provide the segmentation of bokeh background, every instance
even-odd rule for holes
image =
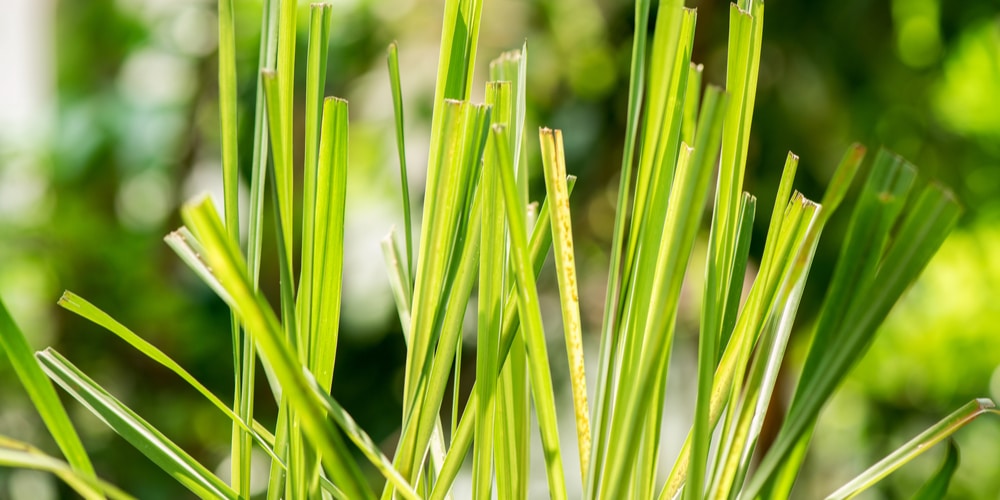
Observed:
[[[216,62],[215,3],[209,0],[3,0],[0,11],[0,293],[36,348],[53,345],[211,468],[224,470],[230,431],[225,419],[170,373],[132,352],[123,342],[54,306],[63,288],[81,294],[166,351],[224,399],[233,391],[227,310],[162,243],[162,236],[179,225],[178,204],[202,191],[220,192]],[[796,188],[818,198],[843,150],[853,141],[890,148],[919,165],[923,178],[950,185],[968,208],[960,226],[889,319],[877,340],[821,419],[797,497],[820,497],[973,396],[1000,397],[1000,72],[1000,1],[844,0],[837,2],[774,0],[767,4],[760,76],[745,188],[759,197],[759,214],[769,214],[782,162],[789,149],[803,158]],[[394,39],[400,44],[411,187],[422,187],[442,4],[440,0],[334,0],[327,94],[349,98],[352,117],[343,332],[333,392],[375,439],[392,443],[400,411],[404,349],[377,243],[401,219],[385,47]],[[545,125],[564,129],[569,170],[580,178],[573,201],[583,301],[586,319],[599,323],[622,144],[633,19],[633,4],[624,0],[487,0],[478,63],[480,82],[491,58],[528,40],[528,128]],[[185,498],[187,493],[74,402],[68,405],[102,476],[141,498]],[[1000,499],[1000,420],[984,418],[957,435],[963,456],[950,497]],[[236,0],[241,130],[250,137],[261,1]],[[0,359],[0,433],[54,449],[5,359]],[[705,81],[724,83],[728,1],[700,0],[694,57],[705,65]],[[835,218],[821,245],[798,321],[805,332],[823,296],[846,220]],[[68,498],[65,488],[45,474],[0,469],[0,498]],[[907,498],[939,463],[940,450],[900,470],[867,498]],[[790,391],[806,342],[797,335],[783,390]],[[690,357],[695,332],[680,335],[679,358]],[[265,283],[276,284],[272,255],[265,258]],[[300,14],[299,55],[304,53],[307,14]],[[766,221],[758,221],[754,252],[760,252]],[[551,274],[542,281],[555,308]],[[273,419],[274,409],[263,405],[259,418]],[[532,192],[542,191],[537,170]],[[684,317],[697,318],[693,303]],[[667,411],[687,414],[683,405]]]

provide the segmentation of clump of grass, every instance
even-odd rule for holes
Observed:
[[[129,498],[98,478],[53,388],[53,381],[192,492],[202,498],[250,498],[250,450],[258,446],[272,458],[267,498],[371,498],[386,497],[448,499],[459,468],[472,448],[473,498],[526,498],[530,469],[527,454],[532,412],[539,426],[550,497],[568,498],[567,480],[580,484],[585,498],[788,498],[820,412],[907,286],[916,278],[959,218],[960,207],[945,188],[916,185],[916,170],[903,159],[881,150],[872,162],[848,228],[791,403],[773,443],[764,450],[757,445],[818,240],[861,168],[866,148],[850,146],[819,204],[792,190],[799,157],[788,153],[759,268],[745,303],[740,303],[757,201],[743,187],[763,30],[763,2],[743,0],[731,7],[726,87],[703,86],[700,66],[690,61],[697,13],[678,0],[660,1],[652,35],[641,29],[634,38],[624,150],[598,364],[596,387],[587,388],[569,198],[576,179],[567,175],[561,130],[539,130],[546,197],[536,213],[529,209],[525,118],[527,45],[493,60],[484,104],[470,103],[482,0],[446,0],[420,240],[414,246],[404,150],[401,78],[395,44],[388,56],[402,184],[404,245],[393,232],[382,243],[407,347],[400,438],[390,460],[330,394],[338,343],[349,130],[347,101],[322,95],[332,6],[312,6],[306,68],[303,200],[293,199],[293,122],[296,1],[265,0],[248,221],[238,218],[235,48],[232,0],[219,0],[220,90],[225,213],[221,217],[206,198],[183,206],[184,225],[165,240],[231,309],[235,392],[231,405],[221,401],[168,356],[91,303],[68,291],[59,302],[66,309],[99,324],[184,379],[232,422],[232,481],[225,483],[51,347],[34,355],[6,310],[0,305],[0,344],[63,452],[66,463],[8,438],[0,438],[0,464],[52,471],[86,498]],[[713,205],[700,325],[696,402],[692,408],[670,408],[694,415],[693,429],[667,478],[657,478],[667,377],[684,273],[709,200]],[[565,449],[558,431],[550,358],[549,354],[535,279],[550,248],[554,251],[578,448]],[[996,411],[990,400],[976,400],[961,408],[829,496],[852,497],[981,414]],[[455,406],[448,426],[440,417],[460,347],[465,309],[478,283],[476,381],[464,411]],[[264,198],[272,196],[281,303],[275,311],[259,290]],[[258,357],[280,410],[272,430],[253,419]],[[958,463],[953,446],[943,466],[918,494],[927,499],[943,493]],[[636,27],[650,24],[651,1],[636,1]],[[295,209],[303,211],[300,248],[292,238]],[[580,471],[565,471],[563,453],[579,454]],[[386,480],[373,486],[363,473],[370,466]],[[246,253],[237,245],[243,223],[250,233]],[[292,272],[295,254],[302,260],[299,274]]]

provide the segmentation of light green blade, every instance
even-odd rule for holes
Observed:
[[[61,402],[51,382],[37,362],[25,336],[14,321],[1,298],[0,300],[0,350],[6,354],[17,376],[50,433],[69,463],[80,475],[96,479],[94,469],[80,439]]]
[[[348,149],[348,102],[337,98],[327,98],[324,102],[322,132],[318,161],[316,206],[313,255],[315,259],[312,270],[315,274],[311,294],[312,301],[309,340],[309,369],[314,373],[321,385],[329,391],[331,386],[338,341],[342,294],[342,280],[344,256],[344,229],[347,189]]]
[[[398,44],[394,42],[389,45],[387,59],[393,103],[396,144],[399,159],[401,195],[405,243],[405,262],[407,293],[412,294],[414,273],[413,264],[414,257],[410,197],[406,159],[404,127],[405,123],[399,66]]]
[[[685,104],[680,91],[685,88],[694,33],[695,11],[683,9],[680,1],[671,1],[662,5],[658,12],[649,73],[649,100],[644,105],[644,118],[635,185],[635,191],[628,242],[621,259],[621,281],[615,310],[605,314],[618,318],[613,335],[603,339],[595,402],[594,431],[594,471],[607,454],[610,407],[621,380],[630,380],[638,364],[636,360],[641,350],[642,334],[650,305],[654,265],[661,238],[680,145],[680,118]],[[644,496],[652,490],[659,445],[660,419],[651,413],[645,420],[643,433],[648,434],[639,451],[639,465],[632,470],[637,490],[634,494]],[[628,212],[628,205],[618,205],[619,216]],[[596,486],[596,478],[589,477],[588,490]],[[608,357],[610,353],[617,352],[623,342],[620,356]],[[654,406],[662,409],[661,402],[655,401]]]
[[[486,142],[486,132],[490,114],[489,108],[451,101],[445,109],[448,116],[448,133],[443,136],[445,155],[441,157],[442,164],[437,167],[445,175],[434,190],[429,191],[425,209],[425,224],[421,240],[422,250],[418,260],[416,286],[412,308],[410,343],[407,358],[407,377],[404,392],[404,416],[402,433],[393,462],[401,474],[411,482],[415,482],[433,431],[454,364],[466,308],[477,274],[481,214],[478,170]],[[432,221],[427,222],[428,205],[434,205]],[[387,487],[382,493],[385,499],[391,493]]]
[[[963,406],[933,426],[912,439],[852,480],[828,496],[826,500],[839,500],[852,498],[878,482],[900,467],[954,433],[980,416],[989,413],[1000,415],[994,403],[988,399],[976,399]]]
[[[37,354],[37,358],[48,375],[66,391],[126,440],[182,485],[202,498],[215,498],[238,499],[240,495],[156,429],[101,387],[56,351],[50,348]]]
[[[257,83],[254,111],[249,210],[247,254],[248,273],[254,288],[258,287],[261,256],[263,244],[263,201],[268,158],[268,134],[264,87],[260,74],[265,69],[274,70],[277,57],[278,0],[263,0],[261,16],[261,40],[258,54]],[[249,334],[243,331],[238,344],[233,346],[238,358],[239,374],[236,383],[236,409],[242,421],[253,421],[257,358],[254,344]],[[251,440],[234,426],[232,447],[234,484],[239,484],[242,492],[248,488],[251,462]],[[265,366],[267,381],[276,400],[280,399],[280,389],[269,366]]]
[[[183,206],[182,215],[205,250],[204,258],[210,265],[213,273],[226,290],[232,307],[237,313],[254,339],[261,356],[269,362],[282,386],[285,399],[301,419],[302,431],[321,454],[323,466],[340,489],[351,498],[372,498],[373,494],[347,450],[339,433],[326,419],[320,402],[312,392],[299,362],[285,339],[282,329],[262,294],[254,292],[239,252],[224,235],[221,224],[209,200],[203,200]]]
[[[495,429],[493,452],[496,468],[495,480],[499,498],[526,498],[530,467],[530,424],[531,416],[526,354],[521,337],[516,337],[507,358],[496,382]],[[509,135],[513,142],[515,176],[521,197],[525,200],[530,200],[528,187],[530,174],[524,129],[526,111],[527,75],[527,42],[518,50],[505,52],[490,63],[490,77],[492,81],[509,81],[513,86],[514,101],[512,105],[510,125],[513,132]],[[509,248],[504,260],[506,282],[511,280]],[[505,299],[504,307],[513,305]],[[513,295],[506,295],[513,301]]]
[[[759,332],[754,354],[739,371],[748,373],[737,387],[743,387],[738,397],[732,399],[718,451],[716,474],[713,478],[709,495],[715,498],[729,498],[739,490],[754,450],[771,399],[772,393],[782,361],[822,227],[818,224],[822,216],[820,207],[796,192],[791,201],[779,235],[772,269],[761,269],[762,273],[774,273],[777,289],[771,302],[764,308],[751,311],[757,317],[752,319]]]
[[[650,402],[659,399],[653,392],[657,384],[657,376],[666,362],[673,335],[682,279],[702,217],[702,207],[707,197],[711,172],[717,158],[726,96],[718,88],[709,87],[701,112],[694,149],[682,147],[682,153],[673,184],[663,231],[669,243],[659,246],[650,303],[661,305],[656,309],[651,309],[643,336],[643,347],[636,361],[637,367],[623,376],[619,386],[621,390],[613,412],[609,442],[616,443],[604,465],[599,496],[603,498],[621,498],[625,493],[630,471],[636,457],[631,451],[637,449],[642,436],[640,432],[650,410]]]
[[[915,279],[957,221],[961,209],[949,193],[935,186],[927,187],[900,218],[906,197],[915,176],[913,169],[901,159],[882,152],[878,157],[854,214],[845,244],[820,315],[812,345],[786,419],[774,443],[750,482],[747,493],[754,495],[786,495],[800,465],[816,419],[825,402],[853,364],[867,349],[877,328],[909,284]],[[895,237],[889,238],[894,227]]]
[[[60,478],[78,494],[87,500],[100,500],[106,497],[115,500],[130,500],[134,498],[116,487],[102,480],[80,474],[64,462],[48,455],[34,447],[25,443],[14,440],[4,436],[0,436],[0,466],[18,468],[39,470],[49,472]]]
[[[488,141],[481,180],[482,186],[482,222],[477,309],[476,379],[480,392],[476,417],[476,434],[473,452],[473,498],[487,500],[492,496],[495,412],[499,341],[502,325],[504,280],[506,272],[504,263],[507,246],[504,207],[496,156],[489,153],[497,146],[491,142],[496,138],[492,136]],[[492,123],[497,124],[507,124],[511,121],[512,99],[512,87],[510,82],[488,82],[486,93],[487,104],[493,106]],[[505,430],[502,426],[495,433],[502,434]]]
[[[390,483],[394,485],[401,496],[408,499],[415,499],[419,498],[413,489],[407,482],[395,469],[389,459],[382,454],[378,446],[370,437],[356,422],[346,410],[329,394],[328,390],[314,379],[310,378],[311,387],[313,392],[331,418],[345,433],[352,442],[359,448],[362,453]]]
[[[305,156],[303,172],[302,238],[301,265],[298,292],[296,298],[296,312],[299,324],[299,334],[306,353],[309,369],[317,372],[317,356],[316,347],[319,327],[316,323],[322,299],[317,293],[323,286],[323,268],[321,264],[325,242],[322,237],[328,226],[324,216],[330,203],[328,180],[330,151],[325,156],[321,149],[335,137],[327,120],[326,104],[322,98],[326,75],[326,62],[332,5],[327,4],[313,4],[310,9],[310,25],[307,64],[305,119]],[[321,139],[321,120],[323,132]]]
[[[454,436],[438,481],[430,497],[435,500],[442,499],[453,483],[472,442],[479,387],[476,383],[472,389],[463,418]],[[499,358],[501,363],[506,363],[505,370],[510,367],[510,357],[515,348],[523,348],[523,344],[518,342],[523,335],[518,331],[520,324],[515,297],[515,290],[511,289],[507,293],[504,310],[502,335],[500,341]],[[552,242],[549,221],[550,213],[549,202],[544,202],[541,208],[530,240],[531,258],[535,275],[540,273],[544,259]],[[526,477],[515,478],[521,483],[509,491],[518,492],[522,486],[526,492]],[[570,176],[567,180],[568,188],[571,193],[576,181],[576,177]],[[498,459],[498,473],[503,465]],[[520,467],[522,463],[505,465]],[[514,498],[524,498],[524,495],[515,495]],[[522,453],[527,457],[527,452],[521,448]],[[501,483],[498,482],[498,494]]]
[[[196,390],[225,415],[239,428],[250,435],[272,459],[278,460],[272,449],[274,437],[256,421],[251,426],[246,423],[217,397],[182,367],[167,355],[120,323],[103,311],[81,297],[67,290],[58,302],[60,306],[110,331],[152,360],[176,374]]]
[[[496,125],[492,131],[497,159],[496,168],[500,171],[508,224],[510,232],[512,261],[516,283],[518,311],[524,328],[524,339],[528,357],[531,389],[542,438],[550,496],[557,500],[566,498],[566,488],[559,441],[555,403],[538,295],[531,264],[525,215],[520,209],[524,204],[519,195],[514,177],[512,158],[506,128]]]
[[[591,500],[598,495],[600,477],[594,471],[605,468],[610,418],[611,382],[614,375],[614,362],[618,348],[617,330],[620,320],[617,313],[622,302],[621,277],[626,241],[625,237],[629,214],[627,209],[632,191],[631,187],[635,157],[636,143],[645,87],[646,49],[648,37],[647,30],[641,29],[635,32],[631,56],[628,101],[627,122],[617,198],[608,278],[600,333],[599,368],[593,419],[594,425],[589,472],[584,485],[585,498]],[[652,2],[648,0],[635,1],[635,26],[647,26]]]

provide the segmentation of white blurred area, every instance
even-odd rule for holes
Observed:
[[[48,179],[41,165],[41,151],[53,127],[55,98],[54,14],[55,0],[4,0],[0,24],[0,142],[0,218],[1,222],[40,223],[46,216]],[[9,243],[0,240],[0,258],[5,263],[0,268],[0,292],[16,321],[24,325],[31,325],[29,336],[33,342],[44,343],[54,330],[46,315],[53,280],[49,270],[29,255],[19,255],[9,251]],[[10,477],[5,488],[0,491],[0,497],[45,500],[57,498],[57,489],[52,475],[34,471],[15,471]],[[0,410],[0,420],[7,420],[17,410],[7,411]]]
[[[0,17],[0,65],[5,76],[0,79],[0,141],[13,143],[36,142],[51,124],[55,92],[53,39],[54,0],[4,0],[4,15]]]
[[[38,167],[39,151],[53,125],[55,94],[53,28],[55,0],[4,0],[4,15],[0,17],[0,67],[3,75],[0,79],[0,218],[37,219],[42,211],[48,180]]]

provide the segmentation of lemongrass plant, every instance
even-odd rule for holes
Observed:
[[[348,149],[348,102],[323,96],[331,5],[312,5],[306,66],[303,180],[293,179],[296,0],[265,0],[254,128],[249,221],[238,218],[237,120],[233,1],[219,0],[219,78],[225,199],[222,217],[205,198],[182,207],[184,225],[165,240],[202,280],[231,308],[235,394],[229,403],[220,399],[163,352],[86,300],[68,291],[58,304],[102,326],[185,380],[232,422],[231,482],[219,478],[52,348],[34,354],[5,308],[0,305],[0,344],[64,455],[62,461],[21,442],[0,437],[0,465],[50,470],[86,498],[130,498],[98,477],[54,389],[54,382],[199,498],[250,498],[250,451],[257,446],[272,459],[266,498],[450,498],[457,473],[471,451],[473,498],[527,498],[529,475],[544,470],[550,498],[567,499],[570,480],[590,499],[788,498],[802,464],[819,414],[853,364],[864,353],[889,310],[933,255],[959,217],[959,204],[939,185],[917,187],[914,168],[887,151],[877,153],[861,189],[790,405],[775,439],[764,448],[757,445],[815,251],[825,225],[861,169],[865,148],[850,146],[819,204],[792,190],[798,157],[788,153],[758,269],[746,300],[741,303],[756,199],[742,190],[762,40],[763,2],[744,0],[731,6],[726,85],[703,87],[701,68],[690,61],[697,13],[678,0],[661,0],[652,31],[635,32],[621,174],[604,312],[598,365],[585,368],[569,197],[576,179],[567,175],[561,130],[539,130],[546,197],[536,213],[529,210],[525,114],[527,46],[493,60],[483,104],[470,103],[482,0],[446,0],[419,243],[414,244],[404,150],[402,93],[396,47],[391,45],[388,58],[402,186],[403,238],[391,233],[382,244],[407,348],[400,436],[390,459],[330,394],[338,342]],[[709,201],[712,205],[700,323],[695,407],[665,408],[667,378],[684,274]],[[566,350],[571,387],[577,448],[561,446],[549,352],[535,279],[551,246],[554,256]],[[966,404],[828,497],[851,498],[982,413],[997,412],[988,399]],[[476,382],[467,403],[446,423],[440,412],[457,362],[465,311],[476,287]],[[658,477],[663,411],[692,413],[694,425],[668,477]],[[264,219],[273,221],[279,265],[280,304],[273,309],[258,289]],[[275,428],[266,428],[254,419],[258,359],[280,410]],[[938,498],[958,464],[953,446],[944,464],[917,496]],[[545,460],[541,468],[528,465],[531,422],[537,423]],[[650,25],[651,0],[636,1],[635,26]],[[296,210],[302,210],[301,245],[292,238]],[[580,470],[565,469],[564,454],[578,454]],[[596,387],[586,387],[586,369],[597,371]],[[385,480],[378,485],[364,474],[373,467]],[[264,215],[264,196],[272,197],[274,214]],[[247,249],[238,247],[242,228],[249,232]],[[292,196],[301,181],[303,200]]]

